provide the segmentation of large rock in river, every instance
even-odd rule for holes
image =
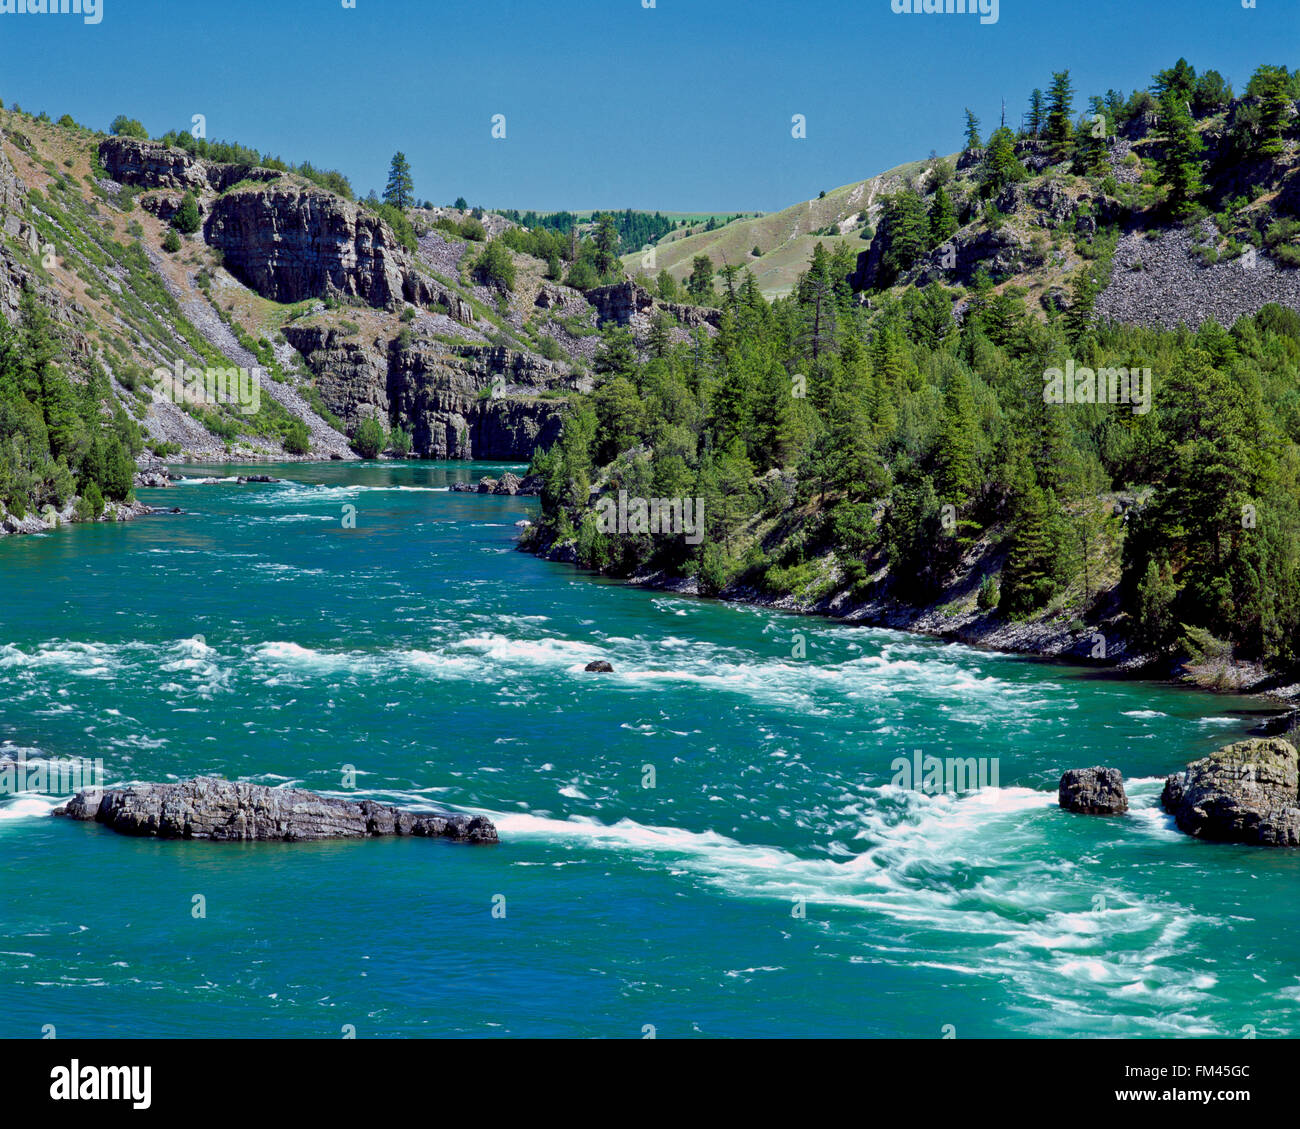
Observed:
[[[1121,773],[1115,768],[1095,767],[1086,769],[1072,769],[1064,773],[1059,784],[1059,803],[1062,808],[1082,814],[1107,815],[1123,814],[1128,811],[1128,802]]]
[[[218,841],[294,841],[398,835],[440,837],[475,844],[498,843],[496,828],[487,818],[459,813],[406,811],[366,800],[358,802],[324,797],[303,790],[275,788],[206,777],[176,783],[131,785],[120,789],[80,793],[53,813],[73,819],[98,822],[122,834],[170,839],[202,839]]]
[[[1207,840],[1271,846],[1300,847],[1300,805],[1297,749],[1282,738],[1245,739],[1192,763],[1181,772],[1168,777],[1162,796],[1162,804],[1184,832]]]

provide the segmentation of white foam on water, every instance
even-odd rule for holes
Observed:
[[[1172,1009],[1204,1004],[1214,984],[1204,974],[1179,967],[1188,951],[1187,932],[1209,921],[1180,906],[1143,900],[1114,888],[1103,888],[1075,859],[1062,857],[1048,845],[1052,821],[1060,817],[1056,794],[1023,788],[991,788],[959,796],[928,796],[888,786],[865,789],[858,839],[867,845],[858,854],[803,857],[779,847],[745,843],[717,832],[647,825],[626,819],[607,825],[583,816],[564,820],[523,813],[490,813],[506,841],[544,841],[572,849],[612,851],[739,898],[785,901],[805,897],[810,918],[825,919],[829,910],[858,912],[832,919],[839,949],[850,955],[864,942],[877,960],[913,966],[960,967],[969,974],[1013,982],[1034,999],[1071,998],[1073,1013],[1098,1019],[1113,1012],[1113,992],[1141,997],[1144,1005]],[[910,940],[886,952],[900,931]],[[1093,910],[1093,896],[1100,891],[1107,901]],[[917,944],[918,933],[933,938]]]
[[[455,677],[474,674],[479,665],[466,657],[415,649],[392,649],[374,652],[352,651],[323,651],[288,641],[273,641],[254,646],[250,654],[254,660],[294,673],[314,675],[352,674],[379,677],[389,674],[416,673],[426,677]]]
[[[0,821],[10,821],[43,818],[49,816],[52,811],[63,803],[68,798],[26,793],[20,793],[11,801],[0,805]]]

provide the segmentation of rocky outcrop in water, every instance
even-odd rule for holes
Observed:
[[[1289,742],[1277,737],[1250,739],[1230,745],[1168,777],[1161,802],[1183,832],[1209,841],[1292,847],[1300,846],[1300,796],[1298,792],[1297,749]]]
[[[474,844],[490,844],[499,842],[495,826],[482,816],[443,812],[410,812],[369,801],[356,802],[324,797],[308,792],[201,777],[175,784],[144,784],[96,793],[80,793],[53,813],[76,820],[100,823],[121,834],[166,839],[193,839],[217,841],[299,841],[403,835],[447,839]]]
[[[1076,813],[1094,815],[1114,815],[1126,813],[1129,807],[1121,773],[1115,768],[1094,767],[1086,769],[1072,769],[1064,773],[1059,784],[1059,803],[1062,808]]]
[[[1255,735],[1267,737],[1282,737],[1286,739],[1292,744],[1300,748],[1300,709],[1293,709],[1288,712],[1269,719],[1252,728],[1251,733]]]
[[[536,496],[541,494],[544,480],[540,474],[530,474],[521,479],[512,473],[508,472],[499,480],[488,477],[481,478],[477,484],[466,482],[456,482],[451,485],[450,491],[460,493],[472,493],[499,496]],[[524,521],[524,525],[532,524]]]

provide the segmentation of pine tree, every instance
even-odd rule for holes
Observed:
[[[1006,127],[997,129],[992,135],[981,167],[982,191],[987,196],[996,195],[1008,184],[1025,180],[1028,174],[1016,156],[1014,149],[1014,134]]]
[[[882,286],[890,286],[930,248],[930,220],[920,196],[908,187],[885,199],[880,231],[886,247],[879,266]]]
[[[691,301],[698,305],[712,305],[717,301],[714,286],[715,267],[710,257],[706,255],[696,255],[692,262],[692,271],[685,284],[686,291]]]
[[[1010,616],[1023,616],[1045,606],[1058,590],[1064,569],[1061,523],[1055,496],[1034,484],[1026,491],[1017,507],[1010,546],[1002,574],[1000,608]]]
[[[1247,90],[1248,97],[1257,98],[1259,102],[1259,132],[1255,153],[1262,157],[1277,157],[1284,151],[1283,134],[1289,118],[1293,96],[1286,67],[1266,65],[1260,67],[1252,77]]]
[[[1070,80],[1070,71],[1054,72],[1048,95],[1046,130],[1047,139],[1053,146],[1059,159],[1065,156],[1073,133],[1072,117],[1074,89]]]
[[[1194,97],[1197,83],[1197,75],[1194,67],[1189,64],[1185,58],[1180,58],[1173,68],[1157,72],[1151,89],[1162,102],[1167,95],[1184,104],[1190,103]]]
[[[405,155],[399,151],[392,157],[387,185],[384,192],[383,202],[392,206],[403,210],[414,206],[414,188],[410,165]]]
[[[1161,101],[1161,114],[1166,143],[1159,161],[1161,183],[1167,188],[1166,201],[1173,215],[1182,217],[1191,211],[1204,190],[1202,179],[1204,145],[1186,105],[1171,93],[1167,93]]]
[[[1028,134],[1035,139],[1039,139],[1046,125],[1046,105],[1042,89],[1036,89],[1031,93],[1028,121]]]
[[[941,183],[936,189],[932,199],[929,214],[931,247],[943,245],[958,230],[959,225],[951,198]]]
[[[970,383],[964,366],[952,366],[945,388],[942,421],[935,453],[935,485],[940,500],[961,508],[969,502],[977,484],[977,471],[975,458],[976,438],[975,412]]]
[[[965,112],[966,118],[966,124],[965,147],[967,151],[977,150],[983,147],[983,143],[980,131],[980,120],[968,107]]]

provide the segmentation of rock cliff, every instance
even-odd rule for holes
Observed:
[[[373,307],[391,308],[404,299],[417,302],[425,297],[406,253],[386,223],[375,214],[325,191],[288,185],[277,185],[231,191],[213,201],[204,229],[205,240],[223,253],[225,265],[242,281],[264,297],[287,304],[327,296],[357,299]]]
[[[285,331],[287,339],[303,356],[316,377],[316,386],[329,409],[351,427],[370,415],[403,427],[412,435],[414,455],[434,459],[495,459],[524,462],[557,439],[567,402],[559,394],[589,388],[587,381],[567,375],[562,367],[524,353],[489,345],[449,345],[436,339],[415,337],[368,343],[345,337],[332,327],[291,325]]]

